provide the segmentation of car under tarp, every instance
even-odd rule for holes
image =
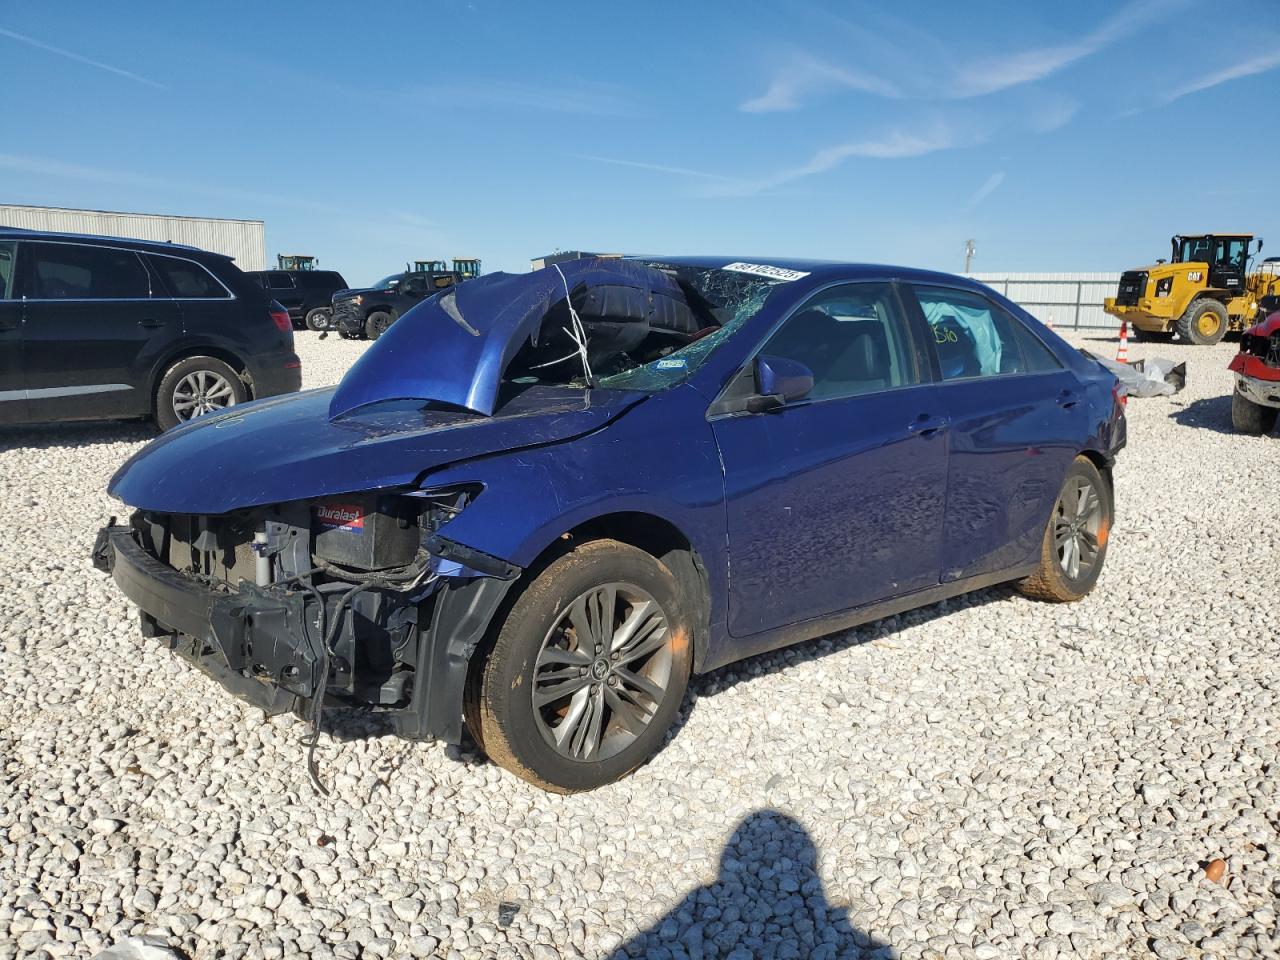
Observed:
[[[615,258],[589,258],[555,265],[527,274],[495,273],[469,280],[419,304],[403,316],[350,369],[334,393],[328,410],[331,421],[348,415],[360,408],[383,401],[414,399],[490,415],[498,408],[502,381],[523,377],[550,383],[567,383],[577,377],[588,381],[592,372],[633,351],[652,348],[655,340],[681,346],[694,338],[702,325],[675,278],[640,261]]]

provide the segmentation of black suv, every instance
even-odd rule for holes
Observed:
[[[459,282],[460,275],[452,271],[407,271],[386,277],[370,288],[345,290],[335,295],[332,300],[334,326],[345,339],[367,338],[375,341],[402,314],[427,297]]]
[[[151,417],[163,428],[250,399],[297,391],[301,381],[301,363],[294,351],[292,326],[286,311],[233,264],[230,257],[171,243],[0,228],[0,423]]]
[[[248,271],[247,275],[260,284],[270,296],[286,308],[295,325],[317,331],[331,329],[331,301],[334,294],[348,288],[348,284],[339,272],[328,270],[265,270],[261,271]]]

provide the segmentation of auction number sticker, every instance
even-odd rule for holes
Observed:
[[[739,262],[735,262],[725,266],[723,270],[755,275],[778,281],[793,281],[806,277],[810,273],[770,265]]]

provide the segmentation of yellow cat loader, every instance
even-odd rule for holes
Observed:
[[[1253,324],[1259,316],[1259,300],[1280,293],[1280,264],[1267,260],[1250,273],[1251,255],[1262,249],[1262,239],[1243,234],[1207,234],[1172,237],[1172,259],[1123,273],[1115,297],[1104,300],[1104,311],[1128,322],[1136,340],[1170,339],[1175,332],[1185,342],[1201,345],[1217,344],[1229,330],[1241,330]]]

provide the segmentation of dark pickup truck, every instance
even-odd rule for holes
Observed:
[[[331,301],[334,294],[347,288],[348,284],[339,272],[330,270],[265,270],[246,272],[250,277],[267,291],[269,296],[284,306],[295,326],[319,331],[331,329]]]
[[[453,271],[434,272],[408,271],[387,276],[370,288],[342,290],[334,295],[332,301],[333,325],[345,339],[377,339],[405,312],[427,297],[457,283],[461,277]]]

